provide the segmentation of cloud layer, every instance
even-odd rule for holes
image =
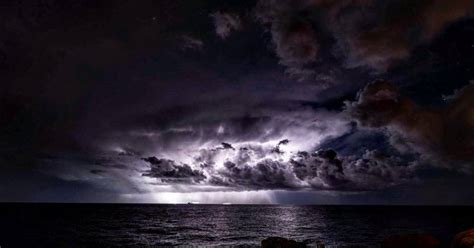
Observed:
[[[263,24],[268,26],[272,37],[272,41],[277,55],[280,59],[280,63],[286,66],[289,73],[298,76],[305,77],[311,74],[311,70],[306,69],[305,66],[315,61],[317,57],[319,47],[315,32],[313,29],[310,17],[299,12],[309,7],[307,3],[303,3],[303,1],[285,1],[263,0],[257,2],[256,11],[256,19]]]
[[[392,136],[392,144],[401,151],[414,150],[442,164],[448,160],[456,161],[459,167],[465,163],[472,164],[474,156],[474,89],[473,85],[469,85],[462,89],[443,107],[434,108],[420,106],[410,99],[402,95],[394,85],[386,81],[379,80],[369,84],[360,92],[356,101],[348,104],[347,112],[364,127],[379,128],[386,128]]]
[[[447,172],[453,173],[451,191],[471,193],[462,189],[473,185],[456,182],[458,178],[469,177],[473,161],[473,86],[466,87],[451,96],[440,99],[473,78],[472,0],[443,0],[311,0],[193,1],[185,4],[175,1],[65,1],[44,0],[40,5],[32,1],[11,1],[0,8],[0,80],[0,199],[77,199],[108,200],[120,195],[207,191],[218,192],[268,190],[319,192],[327,190],[339,196],[345,191],[384,191],[402,184],[429,180],[430,175],[444,181]],[[388,79],[369,84],[376,77]]]
[[[150,158],[144,160],[150,163],[151,170],[157,173],[147,173],[143,175],[161,180],[182,180],[186,178],[188,182],[198,183],[202,179],[204,184],[227,187],[234,190],[263,189],[307,189],[355,191],[380,189],[393,186],[413,180],[416,165],[408,163],[399,157],[386,155],[374,150],[365,152],[361,157],[351,156],[346,157],[340,156],[333,150],[322,150],[315,152],[300,151],[296,152],[278,151],[279,144],[270,145],[248,144],[235,145],[235,149],[220,147],[212,149],[201,149],[198,155],[193,160],[193,167],[199,169],[191,170],[188,165],[176,166],[174,161]],[[187,168],[186,172],[181,168]]]
[[[368,67],[380,73],[385,71],[402,60],[408,58],[415,47],[429,41],[438,35],[449,24],[469,14],[474,6],[474,2],[467,0],[456,0],[452,1],[434,0],[417,2],[385,0],[381,1],[367,0],[333,1],[318,0],[312,1],[305,0],[291,1],[259,0],[256,7],[256,18],[263,24],[269,27],[276,53],[281,63],[287,67],[287,71],[307,78],[318,66],[310,64],[316,61],[320,50],[333,51],[336,56],[342,56],[345,61],[345,66],[349,68],[358,67]],[[321,38],[329,35],[333,36],[336,46],[325,38]]]

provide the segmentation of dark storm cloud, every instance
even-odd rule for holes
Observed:
[[[215,28],[216,35],[220,37],[220,38],[224,40],[227,39],[230,34],[235,31],[239,31],[242,27],[242,23],[241,19],[237,14],[220,11],[216,11],[218,12],[213,13],[210,15],[213,19]]]
[[[236,190],[261,189],[309,189],[347,191],[376,190],[390,187],[412,181],[416,178],[415,173],[417,167],[416,163],[411,162],[394,155],[388,155],[375,150],[366,150],[362,156],[339,156],[334,150],[322,150],[315,152],[300,151],[295,153],[291,152],[285,152],[275,153],[275,148],[279,146],[267,146],[255,144],[241,144],[236,149],[230,150],[207,148],[200,151],[199,155],[193,158],[191,165],[195,170],[186,165],[186,170],[171,160],[159,159],[152,157],[144,159],[151,165],[151,172],[143,175],[163,180],[167,179],[169,183],[201,183],[206,185],[223,186]]]
[[[322,150],[310,156],[306,153],[300,154],[300,156],[293,160],[295,173],[299,178],[308,182],[313,188],[347,190],[371,190],[394,186],[394,185],[401,184],[414,179],[414,173],[416,166],[399,157],[391,155],[387,155],[376,150],[366,150],[362,156],[339,156],[332,150]]]
[[[350,4],[339,4],[332,6],[330,19],[335,27],[335,31],[343,50],[349,54],[348,66],[369,66],[380,71],[384,71],[401,60],[408,58],[415,46],[428,42],[439,34],[446,26],[454,21],[467,15],[474,5],[472,1],[466,0],[445,1],[441,0],[415,1],[354,1]],[[355,11],[347,12],[352,8],[356,8]]]
[[[255,7],[255,1],[173,1],[100,1],[56,0],[36,1],[6,2],[0,10],[0,78],[0,168],[1,184],[31,189],[30,196],[42,190],[35,187],[36,177],[55,182],[67,191],[80,191],[87,184],[94,192],[98,187],[112,194],[137,194],[170,191],[292,189],[332,190],[343,191],[377,190],[412,181],[419,167],[419,157],[434,154],[467,163],[472,156],[472,105],[470,88],[462,89],[454,96],[446,98],[450,105],[443,110],[429,110],[405,98],[395,89],[366,90],[347,108],[352,117],[340,113],[345,99],[352,99],[358,89],[373,77],[365,67],[381,72],[409,56],[417,45],[428,43],[452,22],[464,17],[472,2],[427,0],[420,2],[384,0],[336,0],[258,1],[253,22],[243,14]],[[373,133],[388,135],[392,143],[368,138]],[[278,62],[291,74],[302,81],[287,77]],[[469,31],[463,31],[452,40],[457,41]],[[417,155],[405,154],[410,148]],[[262,24],[269,33],[262,34]],[[454,65],[457,59],[454,55],[450,61]],[[361,121],[357,128],[352,120]],[[428,74],[427,82],[436,76]]]
[[[210,183],[213,184],[227,186],[244,189],[271,189],[298,188],[298,183],[288,164],[273,160],[264,160],[253,166],[242,164],[238,165],[232,162],[228,161],[224,163],[224,169],[219,170],[219,172],[211,178]]]
[[[257,20],[263,24],[268,26],[272,36],[272,40],[276,53],[280,59],[280,63],[286,66],[289,73],[305,79],[309,74],[313,71],[304,67],[315,61],[318,53],[318,42],[316,37],[316,33],[313,29],[310,18],[302,13],[309,5],[304,1],[286,1],[262,0],[257,2],[256,11]]]
[[[410,99],[402,95],[394,85],[386,81],[379,80],[369,84],[360,92],[356,101],[348,104],[347,109],[348,113],[359,122],[361,126],[376,128],[386,128],[392,136],[392,144],[401,151],[413,149],[419,153],[441,162],[445,159],[456,161],[457,167],[461,169],[463,164],[472,165],[474,156],[474,121],[473,117],[474,105],[474,86],[470,85],[458,91],[454,97],[444,107],[432,108],[420,106]]]
[[[280,58],[283,65],[287,66],[289,72],[306,76],[315,70],[314,66],[307,66],[317,59],[320,50],[334,50],[336,56],[345,57],[345,63],[347,67],[369,66],[379,72],[383,72],[400,61],[409,57],[413,49],[418,45],[428,42],[435,37],[449,24],[467,15],[474,6],[473,1],[465,0],[443,1],[444,0],[412,1],[401,1],[385,0],[381,1],[365,0],[336,1],[316,0],[312,1],[308,0],[289,1],[259,0],[256,7],[256,15],[258,20],[269,27],[275,47],[275,52]],[[319,37],[325,35],[323,29],[332,34],[337,43],[336,47],[331,43],[322,41]]]
[[[204,174],[200,171],[191,169],[190,165],[184,164],[180,165],[171,160],[161,159],[154,157],[148,157],[142,159],[150,164],[150,170],[144,173],[143,176],[151,177],[159,179],[165,183],[189,183],[202,181],[206,178]]]

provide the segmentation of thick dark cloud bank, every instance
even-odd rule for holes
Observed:
[[[2,4],[0,8],[0,167],[0,196],[3,201],[132,202],[165,202],[178,195],[180,200],[198,197],[209,203],[233,198],[246,203],[293,203],[474,204],[474,69],[474,2],[467,0],[430,0],[422,1],[388,0],[310,0],[204,1],[61,1],[18,1]]]

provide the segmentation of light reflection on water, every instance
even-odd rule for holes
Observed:
[[[206,246],[258,246],[263,238],[273,236],[286,237],[313,244],[319,241],[334,247],[378,247],[381,240],[389,234],[418,232],[429,232],[447,240],[456,232],[470,227],[474,222],[472,207],[359,207],[313,206],[243,205],[102,205],[46,205],[1,205],[1,218],[3,225],[11,227],[1,233],[0,240],[5,246],[14,240],[37,246],[58,246],[79,247],[95,245],[110,246],[166,246],[195,244]]]

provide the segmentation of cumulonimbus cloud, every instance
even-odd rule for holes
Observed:
[[[152,173],[147,173],[142,175],[173,183],[179,183],[185,179],[187,183],[200,183],[208,185],[221,186],[239,190],[280,189],[316,189],[353,191],[381,189],[403,183],[413,179],[416,165],[408,163],[396,156],[389,156],[377,151],[366,151],[361,157],[349,156],[339,156],[334,150],[322,150],[315,152],[277,152],[275,148],[283,144],[279,143],[275,146],[256,144],[244,144],[234,145],[236,149],[220,149],[214,148],[204,149],[194,158],[193,167],[198,169],[193,170],[187,165],[176,166],[174,161],[154,158],[145,159],[150,165]],[[188,170],[181,170],[184,166]]]

